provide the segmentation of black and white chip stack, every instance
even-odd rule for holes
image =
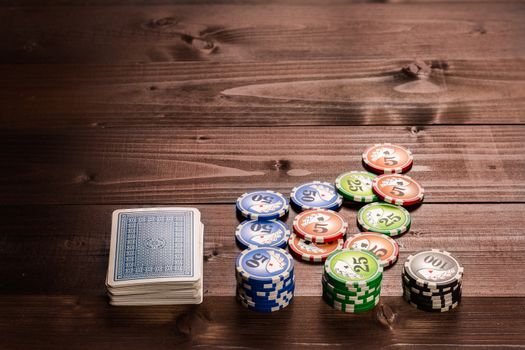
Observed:
[[[422,251],[408,257],[404,264],[402,272],[403,295],[405,300],[418,309],[431,312],[443,312],[451,310],[457,307],[461,300],[462,290],[463,267],[460,265],[459,261],[446,251],[435,249]]]

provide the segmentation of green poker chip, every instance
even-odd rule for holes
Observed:
[[[375,286],[381,282],[383,269],[379,260],[374,254],[366,250],[350,249],[344,249],[332,253],[326,260],[324,265],[325,275],[330,283],[337,287],[341,286],[345,288],[368,287]]]
[[[323,289],[330,293],[343,295],[347,297],[365,297],[370,295],[376,292],[380,287],[380,283],[376,286],[368,288],[354,288],[350,289],[342,287],[337,287],[327,281],[325,276],[323,276],[322,281],[322,285]]]
[[[345,303],[338,301],[323,293],[322,299],[329,305],[336,309],[344,312],[357,313],[368,311],[374,308],[378,304],[380,299],[380,295],[377,295],[372,301],[365,304],[358,305]]]
[[[374,280],[368,281],[364,284],[360,286],[351,286],[331,277],[326,271],[323,275],[325,284],[327,284],[331,288],[335,289],[339,292],[353,294],[351,293],[364,292],[370,292],[380,286],[382,280],[382,276]]]
[[[410,229],[411,221],[409,212],[401,206],[380,202],[367,204],[359,210],[357,216],[357,223],[361,230],[380,233],[390,236],[396,236],[406,232]]]
[[[363,298],[356,298],[358,299],[347,297],[342,297],[338,294],[334,295],[325,291],[323,291],[324,294],[331,299],[335,301],[337,301],[343,304],[351,305],[355,305],[357,307],[364,307],[369,304],[376,300],[377,296],[381,294],[381,291],[379,291],[374,294],[369,295]]]
[[[360,296],[348,296],[344,294],[335,293],[330,290],[323,287],[323,292],[333,299],[345,303],[359,305],[368,303],[372,301],[376,296],[380,294],[381,290],[380,288],[375,289],[372,293]]]
[[[375,202],[379,199],[375,193],[373,192],[372,185],[373,180],[377,177],[377,175],[364,171],[351,171],[339,175],[335,181],[335,186],[340,194],[346,199],[357,202],[366,203]]]

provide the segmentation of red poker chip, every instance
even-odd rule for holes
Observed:
[[[413,161],[412,152],[404,147],[389,143],[385,143],[381,144],[377,144],[365,150],[362,155],[362,159],[365,166],[368,170],[377,174],[388,174],[403,173],[407,171],[412,167]]]
[[[290,253],[295,257],[302,260],[312,262],[321,262],[325,261],[328,256],[335,251],[342,248],[345,241],[341,238],[335,241],[330,242],[326,243],[316,243],[305,240],[298,236],[293,233],[290,237],[288,244],[289,245]]]
[[[293,224],[294,233],[301,238],[311,242],[320,243],[325,243],[335,241],[343,237],[346,233],[348,224],[341,215],[333,211],[324,209],[315,209],[313,210],[309,210],[299,213],[295,218]]]
[[[424,197],[424,189],[419,183],[407,175],[395,174],[385,174],[379,176],[372,181],[372,188],[375,194],[382,200],[395,205],[408,206],[422,202]]]
[[[363,233],[356,234],[350,237],[344,242],[343,249],[363,249],[368,250],[376,255],[380,261],[381,265],[385,268],[392,265],[397,261],[399,254],[399,247],[397,242],[387,235],[381,233],[369,232],[361,232]]]

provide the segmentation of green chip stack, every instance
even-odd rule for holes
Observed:
[[[330,255],[325,262],[322,280],[323,292],[323,298],[325,302],[334,308],[344,312],[359,313],[371,310],[379,303],[383,268],[380,262],[376,256],[368,251],[364,250],[350,249],[345,249],[334,252]]]

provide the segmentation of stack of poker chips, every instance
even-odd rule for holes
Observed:
[[[403,294],[405,300],[418,309],[433,312],[443,312],[448,311],[457,307],[461,300],[462,289],[461,289],[463,273],[463,268],[458,261],[449,252],[436,249],[422,251],[408,257],[404,265],[402,272]]]
[[[323,298],[326,303],[336,309],[344,312],[355,313],[359,313],[371,310],[379,303],[383,268],[378,258],[372,253],[366,250],[350,249],[344,249],[335,252],[330,255],[325,262],[324,267],[324,273],[322,278]]]
[[[288,226],[283,222],[276,219],[285,215],[289,209],[289,203],[283,195],[277,192],[268,190],[260,190],[243,194],[238,198],[236,203],[237,211],[243,216],[249,219],[238,225],[235,234],[237,245],[242,249],[247,249],[251,247],[269,247],[286,248],[290,233]]]
[[[293,258],[284,249],[269,247],[254,247],[242,251],[236,260],[236,275],[237,285],[236,296],[241,305],[251,310],[261,312],[272,312],[280,310],[289,305],[293,298],[295,283]]]
[[[298,185],[292,189],[290,196],[291,202],[297,210],[302,211],[294,218],[293,227],[294,234],[290,237],[289,244],[290,253],[296,258],[304,261],[313,262],[324,262],[331,253],[342,248],[348,224],[341,215],[335,212],[342,204],[343,199],[332,184],[325,182],[317,181],[313,181]]]

